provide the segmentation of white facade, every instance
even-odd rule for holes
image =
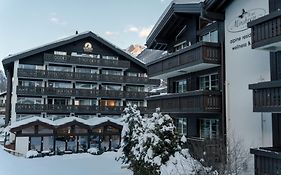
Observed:
[[[242,145],[249,154],[250,159],[247,166],[245,166],[245,174],[254,174],[253,155],[250,155],[250,148],[254,148],[262,146],[272,146],[272,122],[270,113],[253,113],[253,96],[252,91],[248,89],[248,85],[251,84],[263,81],[270,81],[270,65],[269,52],[263,51],[259,51],[251,49],[251,29],[247,28],[247,23],[268,13],[268,0],[235,0],[226,8],[225,17],[225,43],[226,89],[226,118],[227,136],[228,140],[232,140],[241,141]]]
[[[17,137],[16,140],[15,144],[15,148],[16,152],[20,153],[24,155],[27,153],[28,149],[29,141],[29,137]]]

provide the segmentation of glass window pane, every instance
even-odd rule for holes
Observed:
[[[210,42],[213,42],[217,43],[218,41],[218,31],[217,30],[210,33]]]
[[[54,150],[54,137],[52,136],[47,136],[43,137],[43,151],[48,151],[53,152]]]
[[[30,140],[30,149],[33,150],[38,151],[36,152],[41,152],[41,137],[31,137]]]

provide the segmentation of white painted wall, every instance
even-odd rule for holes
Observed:
[[[29,139],[28,137],[16,137],[15,147],[15,151],[17,152],[25,155],[27,152],[28,151]]]
[[[250,45],[251,39],[248,37],[243,38],[243,36],[248,36],[251,32],[243,22],[247,18],[259,17],[260,15],[264,15],[268,13],[268,0],[236,0],[227,7],[225,15],[225,30],[226,78],[226,107],[227,137],[230,138],[234,137],[238,140],[241,139],[246,150],[250,153],[250,148],[264,146],[272,146],[272,129],[271,114],[267,113],[253,113],[253,99],[252,91],[248,89],[248,85],[262,81],[270,80],[270,65],[269,52],[253,50]],[[253,155],[251,155],[251,158],[248,163],[248,170],[243,174],[254,174]],[[237,17],[242,14],[242,8],[247,12],[242,18]],[[241,37],[239,41],[234,42],[233,39]],[[240,46],[246,43],[245,48]]]
[[[11,124],[16,121],[16,113],[15,109],[17,101],[17,98],[16,89],[18,85],[18,77],[17,73],[18,75],[19,62],[17,59],[14,63],[13,79],[12,80],[12,89],[11,106]]]

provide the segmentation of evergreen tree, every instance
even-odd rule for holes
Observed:
[[[127,163],[129,167],[134,173],[134,175],[164,175],[195,174],[214,174],[210,170],[205,168],[197,161],[190,156],[187,149],[182,150],[180,144],[187,141],[183,136],[180,141],[175,131],[173,120],[169,115],[162,115],[159,108],[151,117],[146,118],[142,118],[139,111],[136,108],[136,106],[129,106],[123,111],[125,112],[124,119],[125,124],[124,124],[122,132],[122,140],[121,147],[123,163]]]

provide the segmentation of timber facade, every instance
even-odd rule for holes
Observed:
[[[24,154],[29,150],[35,150],[41,153],[45,153],[60,154],[72,152],[85,152],[88,148],[96,147],[103,151],[117,149],[120,145],[120,136],[122,128],[121,117],[125,106],[130,104],[139,106],[139,110],[143,114],[147,112],[147,104],[145,97],[151,95],[148,91],[149,87],[159,84],[159,80],[151,79],[146,76],[147,71],[144,63],[135,58],[91,32],[86,32],[80,34],[18,54],[10,56],[4,59],[3,63],[7,77],[6,124],[10,126],[11,133],[6,142],[6,147],[12,148],[16,151]]]
[[[224,124],[225,120],[224,111],[224,86],[223,82],[224,74],[224,67],[223,63],[224,57],[223,51],[224,33],[224,21],[202,18],[201,14],[205,11],[205,3],[192,3],[182,4],[175,1],[169,5],[156,24],[147,39],[146,45],[148,49],[161,50],[167,53],[147,63],[148,73],[149,77],[163,79],[167,80],[167,94],[151,96],[147,98],[149,111],[152,112],[156,107],[160,107],[162,113],[166,113],[174,118],[178,133],[187,137],[187,145],[194,157],[205,160],[205,164],[214,166],[218,169],[225,161],[225,153]]]

